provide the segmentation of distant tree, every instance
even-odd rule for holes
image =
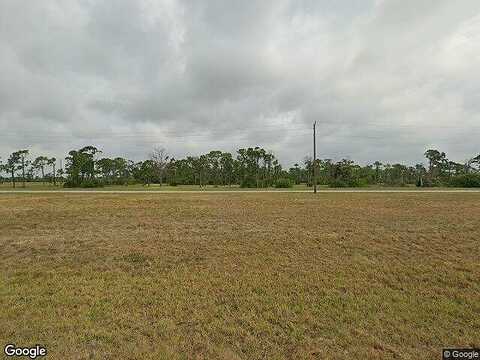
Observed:
[[[204,154],[196,158],[195,165],[196,170],[198,174],[199,184],[200,187],[205,186],[208,182],[207,176],[208,162],[208,157]]]
[[[64,186],[76,187],[80,186],[84,183],[95,183],[95,178],[96,172],[95,165],[96,161],[95,156],[102,152],[94,146],[86,146],[77,151],[76,149],[69,152],[66,158],[66,166],[67,180]]]
[[[333,169],[333,175],[329,183],[330,186],[334,187],[338,187],[357,186],[357,182],[358,180],[355,173],[354,169],[354,161],[347,159],[342,159],[342,160],[334,164]]]
[[[28,160],[29,150],[20,150],[11,154],[9,158],[0,164],[0,181],[4,181],[6,172],[14,188],[21,176],[24,187],[27,180],[36,178],[40,172],[43,181],[48,178],[55,186],[58,178],[64,180],[64,186],[100,186],[104,184],[125,184],[137,182],[145,184],[169,182],[171,184],[197,184],[201,187],[210,184],[216,186],[238,184],[243,187],[264,187],[279,186],[279,180],[292,180],[296,184],[303,183],[312,184],[313,166],[311,158],[305,158],[303,163],[295,163],[288,171],[284,171],[280,163],[272,153],[258,146],[239,149],[235,157],[230,153],[214,150],[198,156],[188,156],[182,159],[170,158],[164,149],[155,149],[148,160],[135,162],[120,157],[96,159],[101,151],[92,146],[87,146],[79,150],[71,150],[66,158],[66,179],[62,169],[56,169],[56,160],[40,156],[36,157],[32,163]],[[320,184],[329,184],[333,186],[360,186],[381,183],[388,185],[396,185],[416,184],[420,186],[432,186],[441,185],[472,186],[480,174],[480,154],[462,162],[449,161],[445,153],[432,148],[424,152],[429,164],[426,169],[421,163],[410,167],[403,164],[383,164],[377,161],[370,165],[359,165],[350,160],[344,159],[335,163],[330,159],[317,159],[317,179]],[[51,172],[45,171],[45,166],[51,166]]]
[[[405,165],[399,164],[394,164],[392,167],[392,177],[390,178],[394,179],[391,183],[391,185],[399,185],[403,186],[406,184],[405,177],[407,173],[407,168]]]
[[[128,179],[130,175],[128,168],[128,160],[125,159],[120,157],[117,157],[113,160],[114,164],[114,175],[117,183],[120,184],[126,184],[128,183]]]
[[[333,181],[335,174],[335,165],[332,160],[333,159],[318,159],[316,160],[317,164],[316,166],[317,172],[317,183],[324,184],[329,184]],[[312,178],[313,180],[313,160],[311,166],[311,170]]]
[[[26,174],[25,172],[26,168],[29,164],[28,158],[27,157],[29,153],[29,150],[20,150],[16,152],[15,151],[18,166],[17,169],[22,171],[22,187],[25,188],[26,186]]]
[[[302,180],[302,172],[298,163],[295,163],[294,166],[289,169],[289,173],[292,180],[293,178],[294,183],[296,184],[300,184]]]
[[[221,162],[222,152],[217,150],[213,150],[215,151],[210,151],[206,156],[207,167],[211,172],[211,177],[213,185],[215,186],[219,185],[221,176]]]
[[[244,149],[239,149],[237,152],[237,157],[239,174],[241,178],[240,183],[241,187],[260,187],[262,169],[259,162],[263,161],[263,179],[270,179],[271,176],[275,177],[277,169],[274,167],[279,163],[276,164],[273,155],[268,153],[263,149],[259,147],[251,148]],[[266,174],[265,168],[270,168],[273,174]]]
[[[151,160],[158,175],[159,179],[160,186],[162,186],[163,179],[165,170],[168,162],[169,156],[165,149],[166,148],[160,148],[158,147],[153,149],[153,150],[150,154],[150,160]]]
[[[114,176],[115,172],[115,167],[114,160],[113,160],[109,158],[100,158],[96,163],[98,171],[101,175],[104,183],[109,184],[113,183]]]
[[[227,183],[230,188],[234,177],[234,165],[235,161],[230,153],[225,152],[221,154],[220,160],[220,164],[221,172],[223,180],[223,185],[227,185]]]
[[[428,159],[429,163],[429,170],[428,168],[429,173],[432,178],[435,178],[441,174],[443,166],[448,162],[446,158],[446,154],[443,152],[439,152],[438,150],[432,149],[428,149],[424,154],[427,159]]]
[[[15,175],[15,171],[17,170],[20,159],[20,157],[19,152],[13,152],[9,157],[6,163],[3,168],[5,169],[3,170],[10,174],[11,178],[12,186],[14,189],[16,186]]]
[[[255,159],[255,165],[256,183],[256,187],[259,188],[260,174],[260,160],[263,159],[266,153],[266,151],[258,146],[254,148],[254,150],[253,155]]]
[[[52,177],[53,185],[56,186],[56,158],[53,157],[53,158],[48,159],[47,164],[52,167]]]
[[[140,176],[142,180],[144,185],[149,186],[152,182],[155,176],[155,173],[158,172],[157,164],[152,160],[146,160],[141,163],[140,170]]]
[[[264,187],[268,187],[273,186],[273,182],[272,178],[273,174],[272,175],[273,169],[273,162],[275,159],[275,157],[272,152],[266,152],[263,156],[264,179]]]
[[[379,161],[375,161],[373,165],[375,166],[375,180],[377,184],[380,183],[380,173],[382,165],[383,164]]]
[[[473,158],[472,158],[466,162],[465,167],[465,172],[467,173],[471,170],[473,171],[480,172],[480,155],[477,156]]]
[[[43,183],[45,180],[45,175],[44,168],[47,164],[49,159],[47,157],[43,156],[39,156],[32,162],[32,166],[35,171],[41,170],[42,180]]]
[[[418,185],[416,186],[423,187],[424,185],[424,179],[425,175],[427,172],[423,164],[417,164],[416,163],[415,168],[417,179],[416,184]]]
[[[166,179],[170,186],[171,185],[175,186],[178,184],[177,181],[177,162],[175,158],[171,157],[166,167]]]
[[[312,186],[313,184],[313,169],[312,162],[313,164],[312,158],[307,156],[307,157],[304,158],[303,162],[303,166],[305,170],[306,176],[306,181],[308,186]]]
[[[282,167],[278,160],[279,159],[274,159],[272,163],[273,169],[273,183],[276,183],[278,179],[282,176]]]
[[[57,169],[56,177],[57,179],[61,179],[62,182],[63,180],[64,174],[65,174],[63,169],[61,168],[59,169]]]

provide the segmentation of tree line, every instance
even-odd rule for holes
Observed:
[[[239,148],[235,154],[215,150],[201,155],[175,159],[163,148],[155,148],[144,161],[134,161],[119,157],[113,158],[103,157],[101,150],[94,146],[87,146],[77,150],[71,150],[65,158],[65,169],[57,167],[57,159],[44,156],[32,157],[29,150],[19,150],[14,152],[2,162],[0,158],[0,182],[10,181],[14,188],[20,182],[24,188],[26,182],[37,181],[54,184],[60,183],[65,187],[96,187],[108,185],[151,184],[167,185],[228,186],[236,186],[256,188],[279,187],[290,187],[297,183],[312,186],[315,165],[317,184],[333,187],[354,187],[374,185],[397,186],[415,185],[421,187],[439,186],[480,187],[480,155],[461,163],[448,160],[445,153],[434,149],[426,150],[425,155],[428,165],[420,164],[410,166],[398,163],[394,164],[375,162],[362,166],[349,159],[343,159],[336,162],[330,159],[318,159],[315,163],[308,157],[288,169],[284,169],[274,154],[260,147]]]
[[[57,176],[63,178],[63,171],[56,171],[56,158],[49,158],[45,156],[39,156],[32,160],[29,157],[30,151],[26,149],[13,152],[4,163],[0,160],[0,175],[4,171],[10,179],[14,188],[15,188],[18,180],[22,181],[22,186],[25,187],[25,181],[31,181],[38,178],[36,174],[40,173],[43,182],[48,181],[56,185]],[[5,177],[0,176],[0,180],[2,183],[5,179]],[[18,172],[22,174],[19,176]]]

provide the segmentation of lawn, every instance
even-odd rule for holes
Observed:
[[[314,195],[305,193],[250,194],[246,193],[165,194],[0,194],[0,247],[3,251],[0,266],[0,344],[12,342],[19,345],[45,344],[52,359],[438,359],[443,347],[480,347],[480,269],[478,257],[480,246],[480,193],[437,194],[431,193],[330,193]]]
[[[49,183],[35,182],[27,182],[25,188],[23,188],[22,183],[19,181],[13,189],[11,182],[5,182],[0,184],[0,191],[7,191],[39,190],[43,191],[50,190],[60,191],[58,190],[73,191],[99,191],[153,191],[208,191],[249,191],[253,190],[260,191],[266,191],[279,190],[283,191],[288,190],[308,190],[313,191],[313,188],[305,185],[296,185],[291,188],[282,188],[278,189],[270,187],[271,188],[241,188],[237,185],[227,186],[217,186],[209,185],[201,187],[197,185],[185,185],[171,186],[167,184],[160,185],[156,184],[145,185],[139,184],[127,185],[112,185],[96,188],[63,188],[62,184],[58,184],[55,186]],[[329,188],[326,186],[319,186],[319,188]]]
[[[13,191],[19,192],[24,191],[65,191],[70,192],[75,191],[79,191],[83,192],[88,191],[112,191],[116,192],[121,191],[163,191],[161,192],[170,191],[174,192],[185,191],[191,191],[195,192],[204,191],[216,192],[225,191],[231,191],[236,192],[240,191],[249,192],[269,191],[267,192],[278,191],[280,192],[291,191],[313,192],[313,187],[309,187],[305,184],[294,185],[292,188],[276,188],[272,187],[266,188],[242,188],[237,185],[227,186],[217,186],[209,185],[200,187],[197,185],[185,185],[171,186],[167,184],[160,185],[156,184],[144,185],[140,184],[126,185],[109,185],[97,188],[65,188],[60,184],[54,185],[49,183],[35,182],[26,182],[25,189],[21,182],[17,182],[16,187],[13,188],[11,182],[4,182],[0,184],[0,192]],[[480,191],[479,189],[473,188],[434,187],[426,188],[421,188],[411,184],[404,186],[392,186],[372,185],[364,187],[346,188],[333,188],[326,185],[318,185],[318,191],[335,191],[354,190],[358,191],[373,190],[418,191],[424,191],[428,192],[437,191],[452,191],[456,190],[469,191]]]

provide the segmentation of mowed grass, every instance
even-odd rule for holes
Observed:
[[[0,183],[0,192],[42,191],[63,191],[70,192],[77,191],[82,192],[89,191],[93,192],[98,191],[102,192],[109,191],[117,192],[122,191],[149,191],[153,192],[158,191],[164,192],[168,191],[177,192],[191,191],[196,192],[217,192],[224,191],[237,192],[241,191],[248,192],[257,192],[264,191],[269,192],[276,191],[280,192],[291,191],[296,191],[313,192],[313,187],[302,184],[295,185],[290,188],[277,188],[273,187],[263,188],[242,188],[238,185],[225,186],[221,185],[217,186],[211,185],[202,186],[194,185],[185,185],[171,186],[167,184],[160,185],[156,184],[142,185],[144,184],[122,185],[107,185],[103,187],[95,188],[65,188],[60,183],[55,186],[51,183],[33,182],[26,182],[25,189],[21,181],[16,183],[16,187],[14,189],[11,182],[6,182]],[[438,191],[454,191],[458,190],[474,192],[480,192],[480,190],[475,188],[432,187],[428,188],[423,188],[410,184],[403,186],[394,186],[370,185],[365,187],[345,188],[334,188],[324,184],[318,184],[318,191],[352,191],[381,190],[410,191],[423,191],[427,192]]]
[[[438,359],[443,347],[480,347],[480,268],[478,259],[480,239],[480,194],[370,194],[334,193],[313,195],[300,193],[256,194],[4,194],[0,195],[0,344],[46,345],[51,359]]]
[[[25,190],[32,191],[49,191],[53,190],[58,191],[83,191],[165,191],[192,191],[196,192],[201,191],[253,191],[273,191],[278,190],[282,191],[295,190],[308,190],[313,192],[313,188],[309,187],[305,184],[296,185],[291,188],[276,188],[272,187],[266,188],[242,188],[238,185],[235,184],[230,186],[226,185],[225,186],[221,185],[216,186],[212,185],[208,185],[200,187],[199,185],[185,185],[171,186],[167,184],[160,185],[156,184],[142,185],[144,184],[122,185],[108,185],[97,188],[65,188],[60,183],[55,186],[51,183],[33,182],[26,182],[25,187],[23,185],[21,181],[16,183],[16,187],[14,189],[11,182],[6,182],[0,183],[0,191],[12,191],[20,192]],[[319,188],[328,188],[328,186],[324,185],[323,186],[319,186]]]

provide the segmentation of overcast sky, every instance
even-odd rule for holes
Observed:
[[[425,149],[433,147],[446,152],[451,159],[461,161],[480,153],[480,0],[348,0],[168,1],[0,0],[0,155],[3,159],[14,150],[28,147],[34,155],[46,154],[60,158],[70,149],[93,144],[110,156],[123,156],[137,160],[146,157],[153,146],[162,146],[175,156],[195,155],[214,148],[230,152],[242,147],[259,145],[276,153],[286,166],[311,154],[311,122],[318,121],[318,152],[321,158],[339,159],[345,156],[363,163],[376,161],[413,163],[422,161]]]

